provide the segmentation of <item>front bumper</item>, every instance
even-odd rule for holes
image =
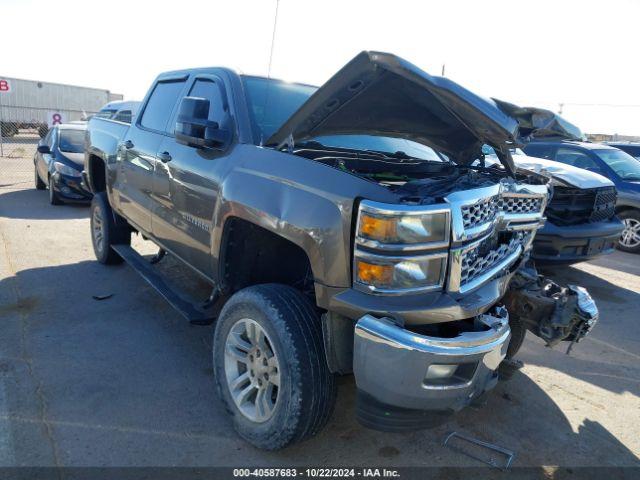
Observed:
[[[91,200],[92,194],[84,187],[81,177],[75,177],[59,174],[61,173],[54,173],[51,177],[53,187],[56,193],[66,201],[87,202]]]
[[[422,335],[400,327],[388,318],[377,318],[367,314],[359,319],[355,327],[354,356],[354,372],[358,390],[372,397],[380,404],[414,410],[456,411],[461,409],[483,393],[495,386],[497,379],[496,369],[505,357],[510,337],[507,310],[498,306],[489,314],[480,315],[475,318],[473,331],[464,331],[451,338]]]
[[[613,252],[624,227],[623,223],[615,217],[609,221],[568,226],[558,226],[548,221],[542,229],[538,231],[533,243],[533,251],[531,257],[539,263],[570,263],[588,260],[601,255]]]

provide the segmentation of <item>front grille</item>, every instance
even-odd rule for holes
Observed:
[[[462,254],[461,265],[461,285],[465,285],[474,280],[485,272],[490,270],[511,254],[516,251],[523,241],[520,234],[512,237],[508,243],[503,243],[499,244],[490,237],[479,244],[476,248],[467,251]],[[496,243],[491,246],[488,243],[493,241]]]
[[[590,218],[590,222],[597,222],[609,220],[614,216],[617,197],[617,193],[614,187],[602,188],[597,191],[594,208]]]
[[[503,196],[499,203],[499,207],[503,212],[508,213],[526,214],[533,213],[538,213],[542,210],[543,199],[539,197],[527,197],[507,196]]]
[[[495,219],[499,206],[499,201],[498,196],[494,196],[482,200],[472,205],[467,205],[462,207],[462,213],[463,223],[465,230],[474,228]]]
[[[559,226],[567,226],[607,220],[613,217],[615,211],[616,191],[614,187],[609,187],[589,189],[581,189],[562,187],[555,187],[553,196],[546,210],[546,215],[549,221]]]

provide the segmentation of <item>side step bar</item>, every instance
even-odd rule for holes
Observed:
[[[193,324],[200,325],[209,325],[215,320],[215,316],[210,312],[196,306],[182,296],[172,288],[158,272],[156,272],[149,262],[131,247],[127,245],[112,245],[111,248],[121,256],[125,262],[138,273],[170,304],[182,315]]]

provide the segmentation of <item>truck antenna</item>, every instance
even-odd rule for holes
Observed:
[[[279,1],[281,0],[276,0],[276,5],[274,17],[271,42],[267,76],[267,84],[265,92],[265,100],[263,108],[263,119],[265,118],[268,104],[271,74],[272,63],[275,41],[277,26],[277,22],[279,6]],[[264,134],[265,133],[261,132],[260,146],[263,146],[264,140]]]

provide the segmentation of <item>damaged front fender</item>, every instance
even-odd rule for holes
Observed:
[[[509,312],[512,331],[522,331],[522,336],[526,329],[544,340],[550,348],[562,341],[572,342],[568,348],[567,353],[571,350],[573,344],[578,342],[592,330],[598,319],[599,315],[595,302],[585,288],[578,286],[570,285],[563,287],[539,274],[534,267],[527,266],[516,272],[504,297],[503,301]],[[509,356],[513,356],[516,351],[512,351]]]

